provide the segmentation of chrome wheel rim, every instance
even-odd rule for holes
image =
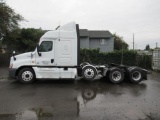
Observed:
[[[86,69],[84,73],[85,77],[88,78],[92,78],[94,75],[94,70],[92,69]]]
[[[115,81],[120,81],[122,76],[121,77],[121,73],[118,71],[114,71],[112,74],[112,79]]]
[[[25,81],[29,81],[33,79],[33,75],[32,72],[28,71],[26,71],[22,73],[22,79]]]
[[[141,73],[138,71],[134,71],[132,74],[132,79],[135,81],[137,81],[141,79]]]

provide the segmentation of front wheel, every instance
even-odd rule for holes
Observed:
[[[121,69],[117,68],[113,68],[113,70],[112,68],[109,74],[109,80],[113,83],[119,83],[123,81],[124,79],[124,73]]]
[[[18,76],[18,80],[22,83],[31,83],[35,81],[35,75],[32,69],[30,68],[24,68],[20,70]]]

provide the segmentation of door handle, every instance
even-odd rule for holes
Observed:
[[[51,59],[51,63],[55,62],[54,61],[54,59]]]

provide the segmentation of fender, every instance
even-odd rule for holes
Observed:
[[[105,68],[105,69],[103,73],[104,76],[108,76],[106,75],[109,74],[110,71],[116,69],[116,68],[120,69],[117,67],[112,67],[110,68]]]

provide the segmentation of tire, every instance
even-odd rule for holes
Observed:
[[[119,83],[123,81],[124,79],[124,73],[121,69],[117,68],[114,68],[110,70],[109,74],[109,78],[110,82],[115,83]]]
[[[87,66],[83,68],[82,71],[82,75],[85,80],[89,80],[90,81],[94,80],[95,76],[96,78],[97,73],[95,68],[91,66]]]
[[[140,69],[138,68],[132,68],[134,69],[130,69],[129,72],[129,77],[131,82],[134,83],[140,83],[142,80],[142,73]]]
[[[30,68],[24,68],[20,70],[18,74],[18,80],[22,83],[33,83],[35,80],[35,76],[34,71]]]

